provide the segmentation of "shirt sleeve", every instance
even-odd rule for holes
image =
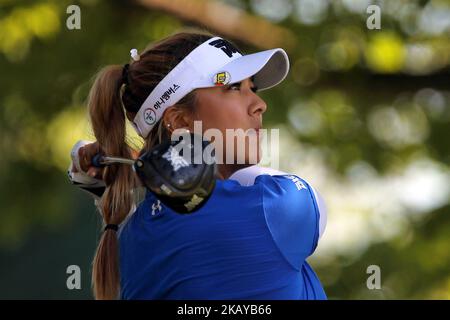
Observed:
[[[317,245],[319,236],[319,212],[317,203],[311,186],[304,180],[295,175],[262,175],[257,178],[257,182],[262,184],[263,209],[268,228],[275,242],[282,254],[286,259],[295,269],[300,270],[305,259],[313,253]]]
[[[317,208],[319,212],[319,240],[320,240],[325,231],[327,223],[328,210],[325,201],[321,195],[314,187],[310,185],[310,187],[313,193],[317,206]]]

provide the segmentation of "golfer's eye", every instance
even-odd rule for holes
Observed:
[[[241,82],[237,83],[229,85],[229,90],[240,90]]]
[[[239,83],[232,84],[228,86],[228,89],[231,90],[240,90],[242,83],[243,82],[239,82]],[[257,92],[258,88],[255,86],[254,86],[250,89],[254,92]]]

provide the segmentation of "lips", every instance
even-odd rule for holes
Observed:
[[[258,124],[260,125],[256,125],[255,127],[251,127],[247,129],[247,132],[250,134],[255,134],[259,136],[262,132],[261,133],[262,128],[262,124]]]
[[[258,137],[261,138],[262,136],[262,127],[261,126],[257,126],[257,127],[250,128],[253,129],[253,130],[248,131],[252,133],[250,134],[254,134]]]
[[[258,134],[260,133],[261,127],[255,127],[248,129],[248,132],[253,132],[254,129],[254,131],[257,135]],[[252,128],[253,130],[251,130]]]

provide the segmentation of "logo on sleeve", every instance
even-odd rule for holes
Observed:
[[[293,175],[287,175],[286,177],[292,181],[296,186],[298,190],[304,189],[308,189],[306,187],[301,180],[297,177]]]
[[[153,216],[160,212],[161,212],[162,209],[160,200],[158,200],[152,204],[152,211],[151,215]]]

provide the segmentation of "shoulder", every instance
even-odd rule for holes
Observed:
[[[297,175],[273,169],[256,166],[252,166],[238,171],[229,178],[235,179],[242,185],[259,185],[262,192],[262,205],[267,225],[275,242],[289,263],[296,268],[300,268],[304,260],[313,253],[317,245],[319,239],[324,230],[326,222],[326,211],[323,200],[317,191],[304,179]]]
[[[235,180],[239,182],[241,186],[246,186],[253,185],[257,176],[264,175],[271,175],[269,176],[278,175],[283,175],[288,174],[282,171],[270,168],[258,166],[259,165],[255,165],[248,167],[244,168],[237,171],[232,174],[229,179]]]
[[[278,170],[255,165],[236,171],[229,179],[238,181],[241,186],[262,185],[263,190],[272,196],[281,195],[287,198],[297,198],[301,195],[310,196],[314,201],[318,194],[316,190],[305,180],[294,174],[292,174]],[[300,193],[302,190],[307,192]]]
[[[256,184],[261,184],[266,192],[282,195],[284,194],[284,200],[293,200],[292,197],[296,198],[299,196],[295,192],[286,194],[286,191],[307,190],[311,198],[314,203],[319,215],[319,238],[323,235],[327,222],[327,209],[325,201],[318,190],[307,181],[299,176],[275,169],[255,165],[237,171],[229,178],[238,181],[241,186],[248,186]]]

